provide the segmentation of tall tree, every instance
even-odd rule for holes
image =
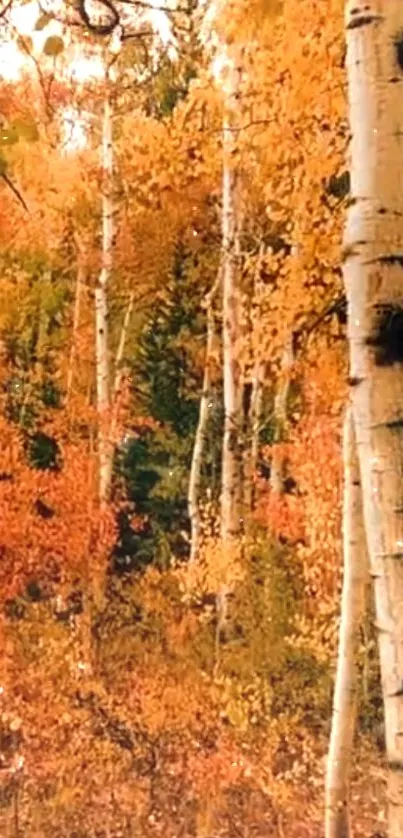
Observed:
[[[353,413],[360,465],[365,526],[374,585],[385,719],[386,748],[388,768],[389,838],[403,838],[403,449],[403,160],[401,140],[403,133],[403,7],[399,0],[347,0],[346,9],[347,64],[351,136],[351,199],[345,231],[344,276],[349,309],[348,326]]]
[[[229,65],[225,93],[223,128],[222,232],[222,296],[223,318],[222,334],[223,348],[223,382],[224,422],[222,458],[221,513],[221,535],[224,564],[226,569],[232,564],[239,546],[239,540],[242,530],[242,381],[240,357],[240,347],[242,304],[240,288],[239,253],[239,178],[236,163],[236,148],[234,138],[234,116],[239,106],[239,67]],[[225,635],[229,619],[229,609],[230,587],[226,581],[220,588],[217,603],[216,666],[219,661],[219,647],[220,637]]]
[[[361,485],[352,411],[349,406],[345,416],[343,449],[344,471],[343,546],[344,570],[338,657],[331,734],[327,765],[326,790],[326,838],[348,838],[351,834],[349,803],[349,778],[357,705],[357,657],[361,626],[365,610],[366,594],[369,579],[362,505]]]
[[[237,67],[230,67],[227,78],[227,87],[224,108],[223,137],[223,170],[222,221],[223,279],[222,283],[223,295],[223,369],[224,391],[224,430],[222,460],[221,533],[224,543],[233,541],[239,534],[241,529],[241,497],[242,491],[241,478],[242,470],[241,423],[242,399],[240,349],[241,303],[238,250],[237,243],[239,234],[238,179],[234,141],[234,115],[237,110],[239,95],[239,71]]]

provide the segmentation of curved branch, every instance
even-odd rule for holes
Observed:
[[[98,3],[106,9],[110,19],[108,23],[102,24],[97,24],[92,21],[86,7],[86,0],[77,0],[76,5],[76,9],[81,19],[88,29],[96,35],[106,36],[111,35],[114,31],[121,23],[119,13],[115,5],[114,0],[97,0]],[[152,11],[163,11],[171,20],[182,14],[190,16],[194,9],[191,2],[184,6],[179,5],[174,9],[167,8],[163,3],[157,5],[151,0],[122,0],[120,1],[131,8],[142,9]],[[148,31],[144,33],[125,34],[121,40],[126,40],[132,37],[143,37],[149,35]],[[184,28],[188,33],[188,27],[181,27],[176,24],[177,28]]]
[[[101,24],[96,24],[92,22],[86,8],[86,0],[78,0],[77,5],[77,10],[82,20],[90,31],[97,35],[110,35],[120,23],[120,16],[112,0],[97,0],[108,12],[110,19],[109,23]]]

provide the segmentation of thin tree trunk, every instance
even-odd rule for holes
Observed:
[[[235,150],[233,127],[233,116],[238,104],[238,69],[233,69],[230,74],[230,89],[225,105],[223,127],[223,196],[222,219],[223,299],[223,374],[224,396],[224,426],[222,456],[221,517],[221,538],[225,573],[228,577],[228,570],[239,552],[242,526],[242,391],[240,349],[242,309],[239,270],[239,230],[237,206],[238,179],[234,154]],[[217,603],[216,668],[219,664],[219,650],[220,638],[227,634],[230,622],[229,605],[231,591],[229,583],[224,581],[218,594]]]
[[[237,251],[237,241],[238,233],[236,199],[237,185],[237,174],[235,170],[233,133],[231,129],[232,111],[236,102],[237,91],[235,82],[229,99],[224,117],[223,136],[223,198],[222,221],[223,247],[223,368],[224,390],[224,429],[222,461],[221,530],[221,534],[224,544],[237,538],[241,530],[241,481],[242,447],[241,442],[242,418],[241,366],[240,361],[241,303]]]
[[[102,162],[103,177],[102,182],[102,266],[95,292],[96,342],[96,370],[98,426],[99,486],[99,496],[102,504],[107,500],[110,485],[109,474],[110,449],[109,428],[110,395],[109,390],[109,381],[110,377],[108,345],[108,307],[107,292],[113,264],[113,239],[114,235],[112,187],[113,183],[113,154],[112,109],[110,95],[109,80],[107,75],[104,106],[103,127]]]
[[[281,494],[284,490],[284,473],[285,459],[283,451],[281,449],[281,444],[285,439],[287,420],[287,411],[292,371],[294,360],[293,334],[291,330],[287,337],[282,360],[279,384],[274,403],[274,446],[272,455],[270,479],[270,486],[272,491]]]
[[[115,363],[115,376],[113,386],[113,397],[116,398],[121,386],[123,374],[122,362],[124,354],[131,317],[133,312],[135,295],[133,290],[130,294],[123,321],[119,338],[119,342],[116,354]]]
[[[355,726],[357,698],[357,655],[360,639],[360,628],[364,617],[369,576],[362,505],[362,493],[352,411],[349,405],[345,416],[343,450],[344,472],[343,545],[344,569],[337,667],[330,742],[327,764],[326,789],[326,838],[350,838],[351,834],[349,803],[350,766]]]
[[[207,334],[203,382],[200,402],[198,423],[194,443],[188,491],[188,510],[191,527],[191,538],[190,561],[193,562],[197,559],[200,543],[201,520],[200,515],[200,496],[202,465],[208,439],[207,434],[209,415],[209,401],[211,397],[212,373],[212,357],[215,331],[213,302],[221,279],[220,274],[206,298]]]
[[[129,327],[134,305],[134,291],[132,291],[126,309],[121,329],[115,361],[115,373],[112,391],[112,398],[110,424],[108,431],[108,461],[105,470],[105,487],[106,495],[109,495],[111,486],[113,469],[113,464],[116,445],[116,434],[118,419],[119,396],[122,383],[123,373],[122,363],[127,337]]]
[[[347,57],[351,135],[351,198],[345,233],[344,277],[349,308],[348,326],[353,409],[362,483],[364,516],[370,561],[375,588],[375,603],[385,715],[386,750],[388,767],[389,838],[403,838],[403,472],[403,68],[403,5],[401,0],[349,0],[346,5]]]

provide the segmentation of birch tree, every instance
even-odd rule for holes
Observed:
[[[326,838],[351,838],[349,803],[349,776],[356,716],[357,694],[357,655],[360,637],[360,628],[364,617],[369,574],[366,549],[361,486],[352,412],[349,406],[345,415],[343,447],[344,477],[343,542],[344,569],[338,656],[330,743],[327,762],[326,791]]]
[[[239,358],[242,310],[242,303],[240,290],[238,237],[239,233],[237,206],[238,181],[235,154],[236,150],[234,138],[234,116],[239,98],[238,85],[238,69],[230,65],[226,82],[223,127],[222,247],[223,370],[224,426],[222,456],[221,517],[220,523],[222,548],[226,577],[230,563],[234,559],[242,529],[242,383],[241,366]],[[230,587],[227,582],[222,584],[217,601],[216,666],[218,666],[220,636],[225,634],[229,621]]]
[[[223,203],[222,211],[223,307],[223,371],[224,393],[224,429],[222,459],[221,534],[224,543],[231,542],[239,535],[241,528],[241,495],[242,449],[241,445],[242,405],[241,368],[239,357],[239,346],[242,309],[239,281],[237,246],[238,229],[237,206],[237,174],[235,161],[234,126],[234,115],[238,98],[238,69],[230,67],[228,75],[223,127]]]
[[[347,61],[351,138],[351,200],[345,229],[344,276],[349,309],[348,325],[352,403],[362,484],[364,516],[371,569],[375,587],[375,600],[385,717],[386,747],[388,770],[389,838],[402,838],[403,832],[403,367],[403,6],[400,0],[348,0],[346,8]]]

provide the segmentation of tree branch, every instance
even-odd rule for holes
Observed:
[[[4,17],[11,8],[13,1],[14,0],[7,0],[9,1],[5,3],[7,4],[0,10],[0,19]]]
[[[110,35],[114,32],[115,28],[119,26],[120,22],[120,16],[112,0],[98,0],[99,3],[106,9],[110,19],[108,23],[100,24],[96,24],[92,22],[86,8],[86,4],[85,0],[78,0],[77,5],[77,10],[82,20],[90,31],[97,35]]]
[[[16,186],[12,182],[5,173],[2,173],[1,176],[4,181],[14,194],[19,202],[23,207],[25,211],[29,213],[28,207],[23,197]]]

